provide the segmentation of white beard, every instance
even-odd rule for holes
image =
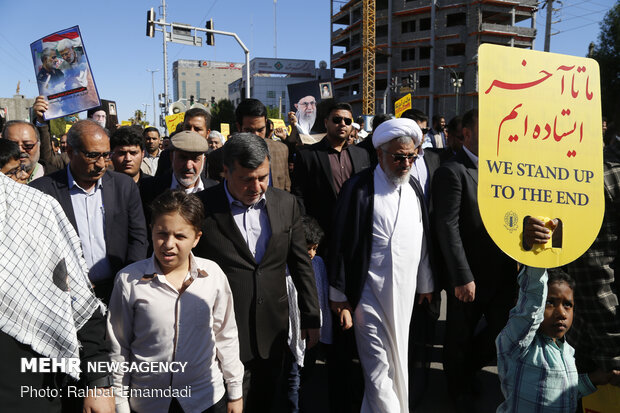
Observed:
[[[304,134],[309,135],[315,122],[316,118],[316,112],[314,112],[309,116],[304,115],[304,113],[300,111],[297,111],[296,116],[298,120],[297,126],[300,133]]]

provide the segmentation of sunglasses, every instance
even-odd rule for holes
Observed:
[[[36,143],[29,144],[23,143],[20,144],[24,151],[29,152],[36,146],[38,142]]]
[[[354,121],[350,118],[347,118],[339,116],[335,116],[331,119],[334,124],[340,124],[344,119],[344,123],[348,126],[352,124],[353,122]]]
[[[86,158],[93,163],[98,161],[101,157],[106,161],[110,159],[111,153],[110,151],[104,152],[90,152],[84,151],[80,149],[80,152],[83,153]]]
[[[410,162],[414,162],[418,157],[418,155],[413,153],[406,154],[402,154],[392,153],[386,151],[386,154],[387,153],[392,156],[394,162],[398,162],[398,163],[402,162],[406,160]]]

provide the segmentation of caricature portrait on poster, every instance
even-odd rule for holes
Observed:
[[[90,67],[78,25],[70,28],[53,33],[30,44],[37,82],[40,95],[45,96],[49,102],[49,108],[44,115],[46,120],[53,119],[99,106],[100,101]]]

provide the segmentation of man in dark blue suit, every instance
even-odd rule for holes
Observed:
[[[69,166],[32,182],[31,186],[55,198],[60,204],[80,237],[85,259],[89,269],[89,277],[95,288],[96,295],[107,303],[111,293],[115,274],[123,267],[133,262],[146,258],[147,241],[146,236],[146,225],[138,188],[132,178],[124,174],[107,171],[107,162],[110,157],[110,142],[106,131],[94,121],[86,120],[77,123],[69,130],[67,153],[70,159]]]

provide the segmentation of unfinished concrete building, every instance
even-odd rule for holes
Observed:
[[[477,106],[478,87],[477,80],[477,52],[480,44],[489,43],[524,48],[533,48],[536,31],[537,0],[376,0],[375,113],[384,113],[384,95],[388,113],[393,113],[393,102],[406,93],[412,93],[412,106],[429,114],[443,114],[447,119]],[[352,104],[356,114],[360,114],[363,88],[362,45],[362,0],[341,1],[331,0],[331,66],[341,78],[334,81],[334,90],[337,98]],[[394,92],[388,87],[395,76],[400,88]]]

